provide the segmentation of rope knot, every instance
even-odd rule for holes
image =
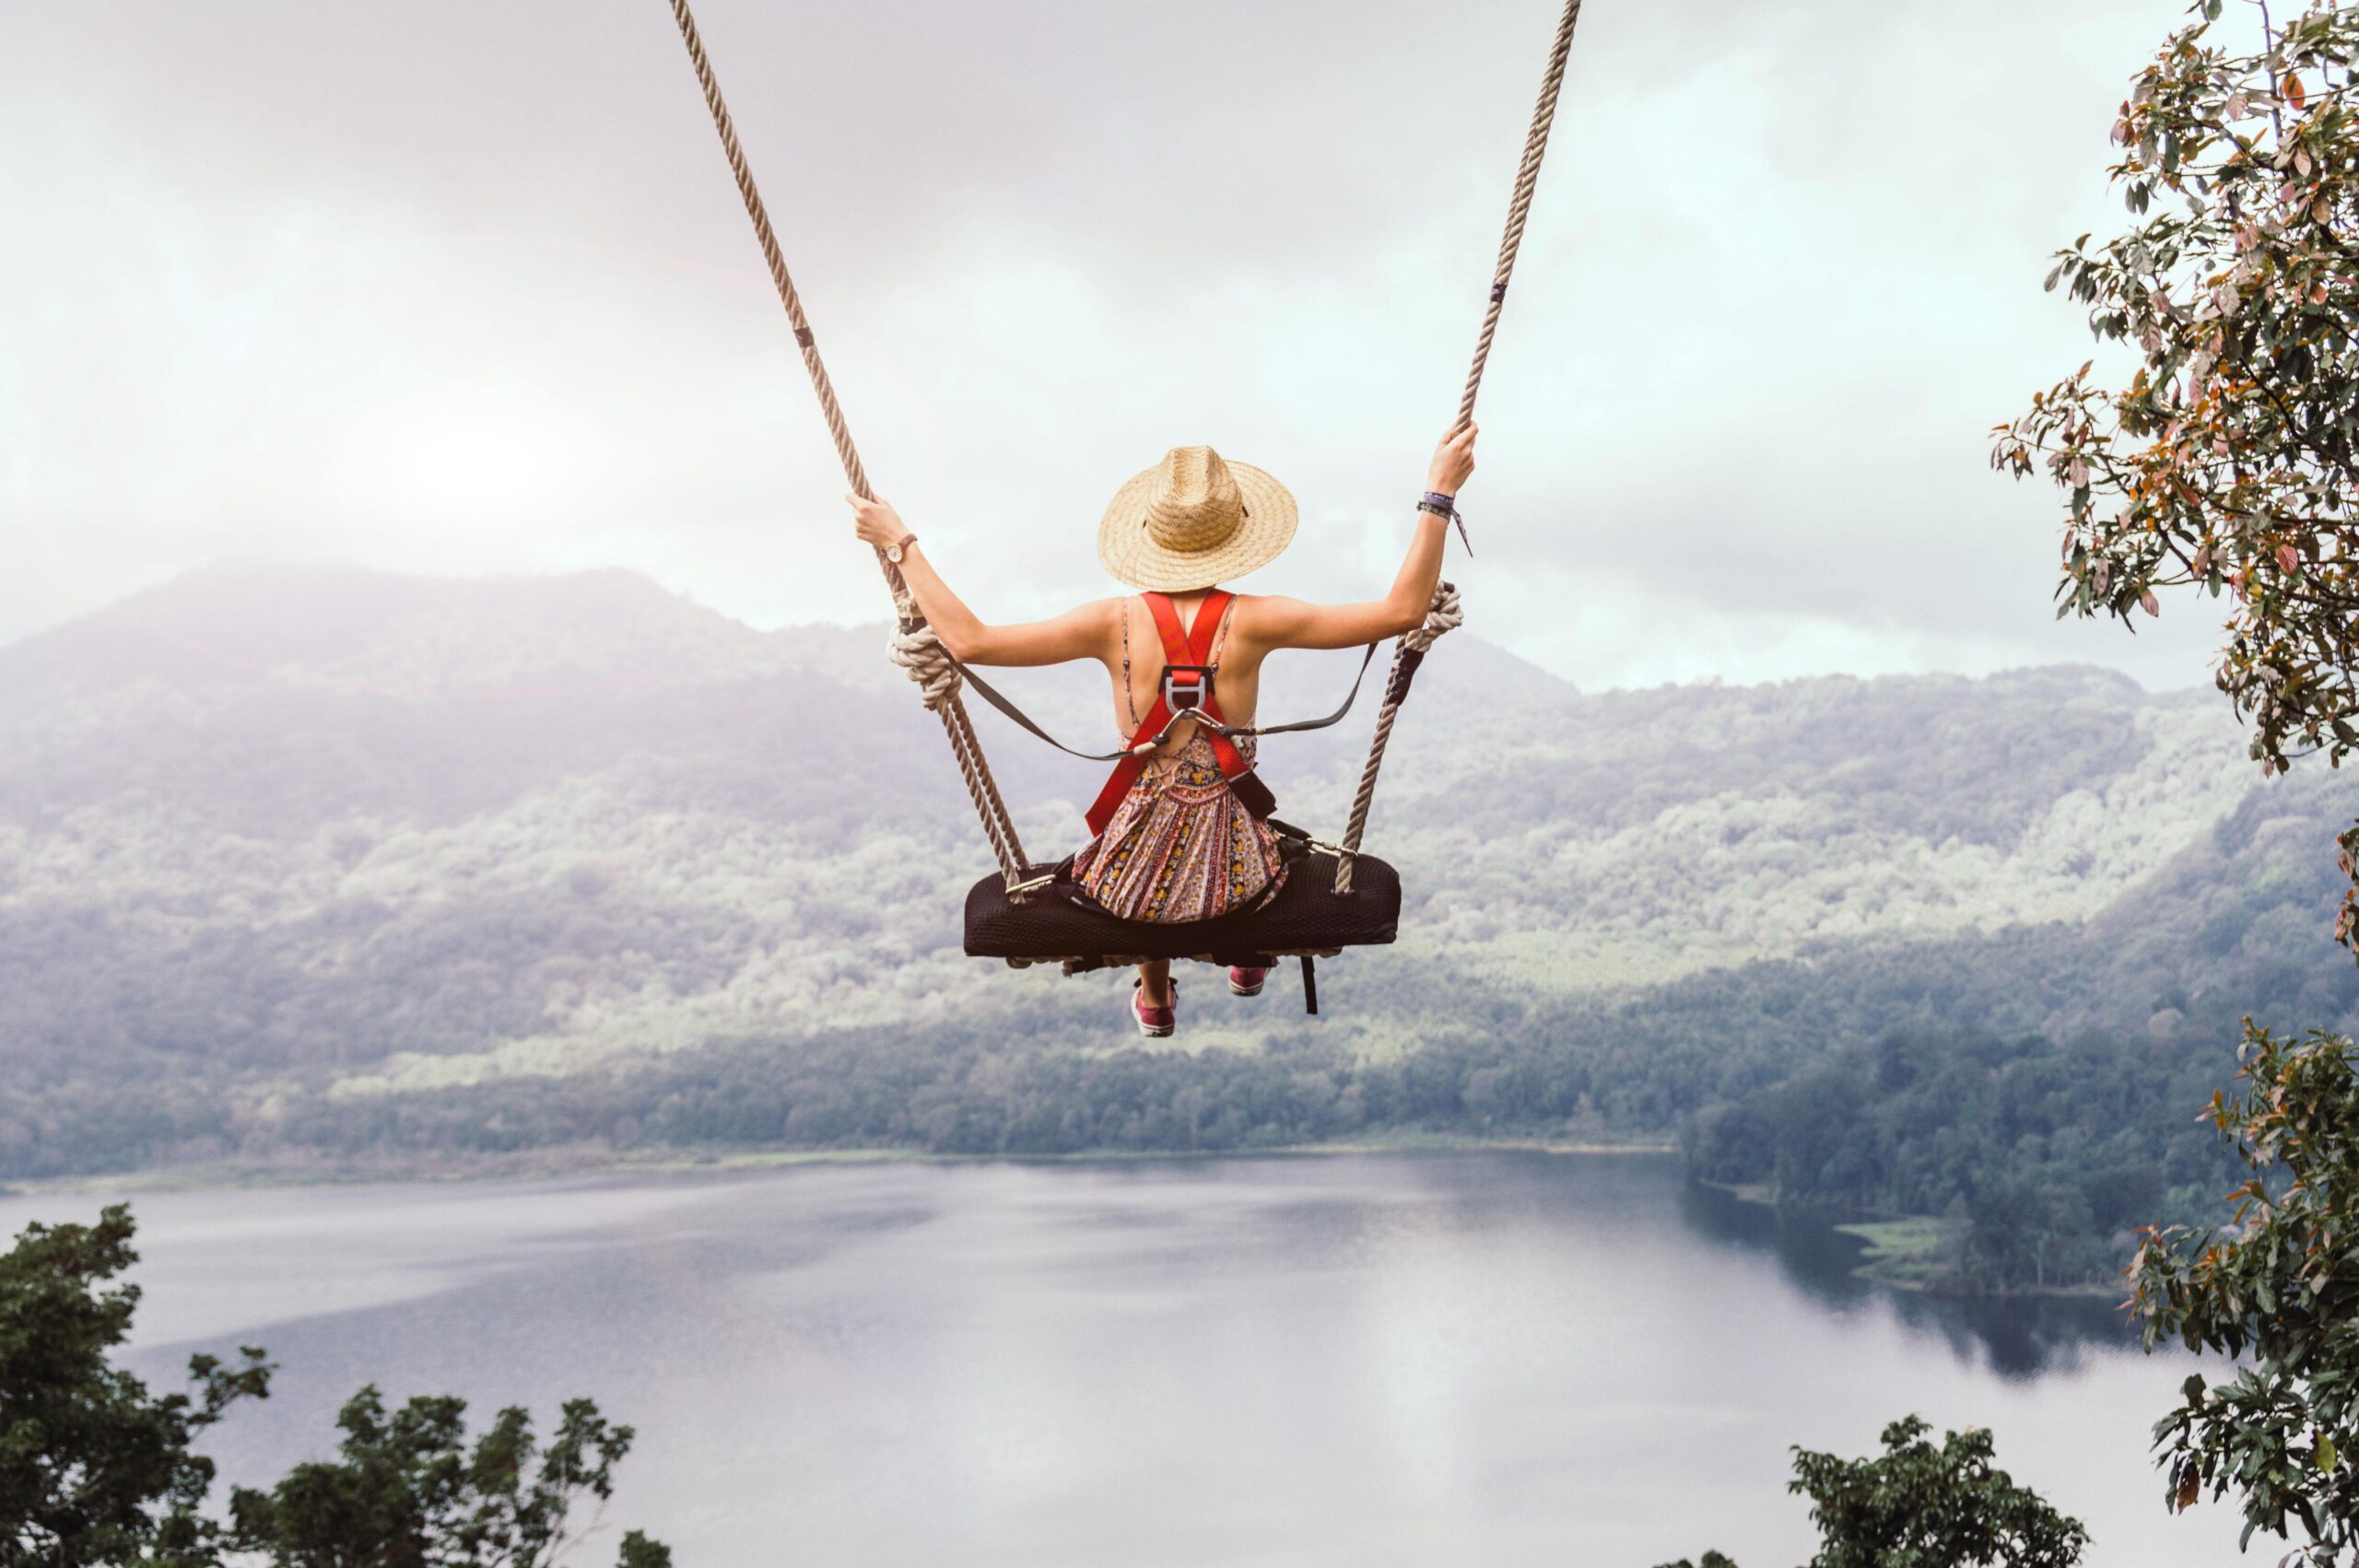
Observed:
[[[1454,584],[1443,580],[1438,585],[1430,606],[1423,623],[1404,635],[1402,642],[1410,649],[1421,653],[1426,650],[1444,634],[1462,625],[1464,617],[1460,593]]]
[[[932,626],[921,626],[911,630],[893,632],[888,643],[888,658],[906,672],[920,687],[923,707],[938,712],[955,697],[960,685],[960,672]]]

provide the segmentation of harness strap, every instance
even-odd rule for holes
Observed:
[[[1084,761],[1120,764],[1086,815],[1093,834],[1100,833],[1145,763],[1142,753],[1160,745],[1181,722],[1193,722],[1214,741],[1216,757],[1225,750],[1236,756],[1238,767],[1232,774],[1226,757],[1222,757],[1223,770],[1249,811],[1265,818],[1276,802],[1244,762],[1234,743],[1237,738],[1315,731],[1338,724],[1354,708],[1379,645],[1371,643],[1364,649],[1362,662],[1343,701],[1332,712],[1318,718],[1266,726],[1231,726],[1219,717],[1216,706],[1189,713],[1173,713],[1161,695],[1126,746],[1112,753],[1093,753],[1071,746],[1058,739],[971,667],[955,660],[948,661],[964,685],[1009,720],[1042,743]],[[1168,663],[1198,664],[1204,661],[1191,657],[1191,638],[1170,639],[1178,626],[1177,611],[1165,598],[1161,608],[1171,623],[1169,629],[1157,623]],[[1197,615],[1207,656],[1230,594],[1210,595]],[[1153,611],[1160,595],[1145,595]],[[1218,611],[1212,610],[1214,596],[1223,601]]]
[[[1218,590],[1207,594],[1198,608],[1192,628],[1183,637],[1175,606],[1168,595],[1152,591],[1143,595],[1154,617],[1165,649],[1167,675],[1172,665],[1210,671],[1222,620],[1235,595]],[[1208,738],[1224,778],[1233,780],[1251,768],[1232,739],[1219,730],[1207,728]],[[1215,691],[1208,685],[1200,700],[1199,708],[1216,725],[1226,724]],[[1159,697],[1165,714],[1170,715],[1168,686],[1165,681]],[[1134,734],[1134,746],[1146,737]]]
[[[1128,750],[1119,760],[1085,817],[1093,837],[1102,834],[1146,765],[1144,751],[1159,742],[1177,719],[1159,683],[1156,700],[1133,734]],[[1208,594],[1198,612],[1192,634],[1181,631],[1176,609],[1167,594],[1144,593],[1164,646],[1167,664],[1208,664],[1212,638],[1216,634],[1222,614],[1233,595],[1217,591]],[[1225,778],[1233,779],[1248,770],[1241,755],[1226,736],[1215,736],[1215,754]],[[1207,696],[1202,709],[1214,725],[1223,722],[1215,700]],[[1219,755],[1221,746],[1226,746],[1227,755]]]
[[[962,682],[992,707],[1037,739],[1070,755],[1090,762],[1115,762],[1132,755],[1131,748],[1104,754],[1088,752],[1065,744],[1027,714],[1019,706],[977,673],[973,667],[951,661]],[[1259,736],[1311,731],[1330,727],[1341,721],[1354,706],[1379,645],[1372,644],[1364,649],[1363,662],[1345,698],[1336,710],[1320,718],[1267,726],[1230,726],[1200,720],[1206,729],[1229,737]],[[1159,733],[1150,738],[1157,744],[1168,736]],[[1168,727],[1175,727],[1182,716],[1175,716]]]

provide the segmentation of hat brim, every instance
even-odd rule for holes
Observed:
[[[1114,578],[1131,586],[1154,591],[1178,591],[1208,587],[1243,575],[1270,562],[1285,550],[1295,533],[1298,519],[1297,502],[1285,486],[1262,469],[1232,461],[1226,463],[1243,497],[1245,514],[1235,532],[1218,544],[1203,551],[1177,551],[1156,544],[1145,530],[1149,501],[1159,480],[1160,467],[1144,470],[1118,489],[1101,521],[1097,544],[1101,563]]]

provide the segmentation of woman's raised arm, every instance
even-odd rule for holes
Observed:
[[[1339,604],[1317,604],[1285,597],[1256,597],[1239,605],[1240,626],[1262,648],[1348,649],[1407,632],[1424,620],[1438,584],[1449,525],[1448,518],[1422,509],[1414,511],[1414,533],[1401,571],[1388,594],[1380,601]],[[1427,477],[1428,493],[1455,497],[1474,467],[1473,449],[1478,428],[1471,424],[1447,434],[1437,447]]]
[[[880,549],[900,544],[899,570],[919,607],[952,657],[964,663],[992,666],[1038,666],[1086,660],[1104,660],[1119,632],[1119,601],[1102,599],[1046,621],[997,626],[983,623],[942,579],[890,504],[848,494],[859,539]]]

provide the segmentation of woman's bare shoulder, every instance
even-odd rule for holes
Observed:
[[[1085,602],[1067,614],[1072,619],[1088,627],[1097,646],[1099,657],[1110,664],[1118,658],[1128,600],[1127,596],[1112,596]]]
[[[1340,604],[1319,603],[1272,594],[1240,602],[1236,627],[1250,643],[1266,650],[1283,649],[1330,649],[1362,645],[1402,631],[1399,614],[1384,602]]]
[[[1263,645],[1282,646],[1295,634],[1316,607],[1302,600],[1282,595],[1237,594],[1232,627]]]

